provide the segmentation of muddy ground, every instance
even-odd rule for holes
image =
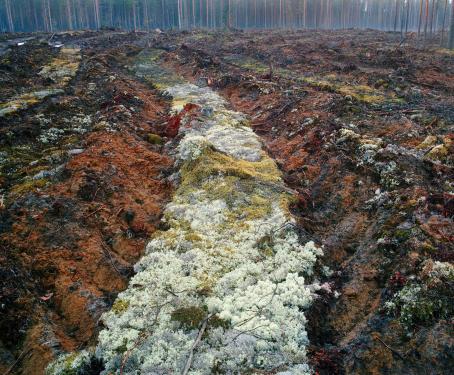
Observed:
[[[162,209],[173,193],[171,146],[175,119],[168,114],[169,101],[149,82],[141,82],[130,70],[136,56],[146,48],[158,52],[159,63],[191,81],[217,89],[235,109],[250,115],[252,128],[261,137],[268,153],[275,159],[297,197],[293,209],[302,238],[311,239],[324,246],[323,268],[318,276],[325,287],[308,314],[311,363],[318,374],[448,374],[454,364],[453,343],[453,221],[454,209],[453,178],[454,156],[454,53],[439,48],[436,40],[423,45],[412,36],[401,44],[398,34],[370,31],[322,32],[309,31],[140,33],[106,31],[66,33],[53,36],[42,34],[0,36],[0,338],[0,370],[5,373],[42,374],[47,363],[59,353],[83,348],[95,342],[100,314],[110,308],[117,293],[124,289],[148,238],[160,225]],[[66,61],[56,41],[71,49]]]

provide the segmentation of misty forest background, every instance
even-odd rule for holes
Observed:
[[[105,27],[132,30],[212,28],[234,28],[243,29],[266,28],[304,28],[319,29],[370,28],[403,32],[417,31],[419,36],[429,37],[441,31],[450,30],[450,47],[454,45],[454,7],[453,0],[0,0],[0,30],[4,32],[56,31],[78,29],[99,29]]]

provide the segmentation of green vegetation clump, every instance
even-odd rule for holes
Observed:
[[[198,186],[210,177],[218,175],[227,176],[234,176],[243,179],[254,179],[266,182],[278,182],[281,178],[280,173],[274,161],[269,158],[264,158],[260,161],[254,162],[239,159],[235,159],[225,154],[220,153],[208,148],[203,153],[199,158],[192,162],[185,164],[181,170],[182,178],[181,188],[185,189],[192,186]]]
[[[357,85],[353,86],[347,85],[341,85],[335,90],[339,93],[345,96],[349,95],[356,100],[368,104],[380,104],[387,100],[384,94],[374,89],[369,86],[363,85]]]
[[[270,67],[255,59],[247,56],[235,55],[233,56],[228,57],[225,59],[244,69],[250,70],[257,73],[261,74],[269,72]]]
[[[171,320],[178,322],[186,329],[190,330],[198,328],[204,319],[206,319],[207,313],[205,310],[200,307],[196,306],[187,307],[181,308],[174,310],[171,314]]]
[[[46,368],[45,373],[47,375],[81,375],[93,373],[93,368],[92,367],[94,356],[92,351],[86,350],[69,354],[62,354],[53,362]]]
[[[394,238],[399,242],[404,242],[408,240],[411,236],[411,230],[405,229],[396,229],[394,233]]]
[[[43,178],[42,179],[32,180],[34,179],[27,180],[20,184],[13,187],[10,194],[20,196],[25,194],[36,190],[37,189],[44,188],[47,184],[49,182],[47,179]]]
[[[409,330],[418,325],[426,326],[439,319],[446,319],[453,315],[454,309],[452,305],[452,299],[453,295],[445,288],[430,288],[424,285],[410,285],[401,290],[396,297],[390,310],[394,312],[403,326]]]
[[[441,319],[450,319],[454,317],[454,292],[450,286],[454,281],[454,267],[448,263],[427,261],[421,272],[421,281],[407,284],[389,301],[385,303],[385,309],[389,314],[394,315],[405,328],[409,331],[418,326],[428,326]]]
[[[336,77],[331,75],[329,75],[321,79],[306,77],[301,80],[312,86],[330,92],[335,92],[344,96],[350,97],[358,102],[369,104],[382,104],[387,101],[400,102],[401,100],[397,99],[394,94],[387,94],[380,90],[375,89],[367,85],[355,85],[345,84]]]
[[[202,239],[198,234],[194,232],[190,232],[190,233],[185,234],[185,239],[188,241],[193,242],[197,242],[202,241]]]
[[[188,330],[198,329],[202,323],[207,317],[207,313],[206,309],[196,306],[192,306],[190,307],[177,309],[171,313],[171,320],[178,322],[182,325],[182,327]],[[230,324],[227,320],[222,319],[216,315],[209,316],[207,323],[207,329],[220,327],[226,329],[230,328]]]
[[[149,133],[147,136],[147,139],[149,143],[156,145],[162,145],[164,142],[161,136],[158,135],[153,133]]]
[[[258,195],[254,195],[251,200],[251,204],[244,208],[244,212],[249,220],[254,220],[259,219],[272,213],[272,205],[269,199],[267,199]]]
[[[112,307],[112,311],[117,315],[121,315],[124,311],[126,311],[129,306],[129,303],[130,302],[119,299],[117,300],[116,300]]]
[[[347,84],[343,82],[341,77],[331,74],[321,77],[295,77],[295,73],[287,69],[279,68],[274,73],[293,80],[300,81],[318,89],[330,92],[335,92],[344,96],[348,96],[359,102],[367,104],[382,104],[388,101],[395,102],[402,102],[402,100],[397,98],[394,93],[388,93],[366,85],[359,85]],[[235,55],[228,60],[245,69],[252,71],[258,74],[263,74],[269,71],[269,67],[259,61],[247,56],[239,56]],[[376,87],[385,88],[388,86],[383,82]]]

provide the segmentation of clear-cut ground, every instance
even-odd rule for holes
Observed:
[[[270,158],[275,160],[288,190],[296,199],[290,204],[301,246],[312,240],[324,247],[323,266],[314,269],[322,289],[306,315],[308,362],[320,374],[403,374],[449,373],[452,366],[452,254],[453,212],[452,179],[453,73],[452,52],[438,48],[437,41],[429,41],[425,47],[412,36],[402,45],[395,34],[369,31],[321,32],[212,32],[130,34],[111,32],[78,32],[57,36],[68,45],[80,46],[81,62],[77,73],[60,92],[0,118],[1,209],[1,361],[4,371],[39,374],[57,354],[96,346],[102,312],[112,310],[117,293],[126,288],[135,264],[156,228],[165,233],[170,227],[160,220],[177,184],[173,156],[178,154],[176,132],[181,118],[169,114],[171,100],[153,90],[145,75],[137,77],[132,68],[145,49],[154,48],[153,59],[188,81],[208,86],[227,100],[228,108],[246,115]],[[22,95],[55,87],[55,81],[39,73],[59,59],[59,51],[39,42],[51,36],[35,35],[36,39],[1,53],[0,103],[5,103]],[[210,140],[222,148],[223,141],[233,137],[229,130]],[[100,373],[102,363],[92,362],[90,373]],[[240,155],[252,163],[257,154],[249,151]],[[199,117],[197,108],[188,107],[186,116]],[[235,150],[223,148],[223,155]]]

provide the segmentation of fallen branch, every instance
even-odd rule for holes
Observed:
[[[86,218],[87,218],[95,214],[100,211],[103,207],[101,206],[99,207],[95,210],[87,215]]]
[[[126,352],[122,360],[120,368],[120,375],[123,375],[125,365],[130,356],[131,352],[145,341],[149,335],[153,332],[149,332],[147,333],[143,333],[130,349]],[[162,309],[167,303],[164,304],[158,307],[157,312],[156,310],[155,318],[150,328],[154,326],[157,323],[159,315]]]
[[[29,353],[30,353],[31,349],[30,348],[28,349],[24,349],[20,354],[16,360],[4,374],[5,375],[7,375],[11,373],[12,371],[21,360]]]
[[[107,246],[102,241],[101,243],[101,247],[109,260],[112,266],[119,275],[122,276],[122,275],[120,271],[117,267],[114,262],[114,260],[111,254],[110,255],[110,251]]]
[[[380,338],[377,336],[373,337],[378,340],[381,343],[388,349],[393,353],[397,355],[397,356],[403,360],[405,359],[403,355],[399,352],[391,347],[387,344]]]
[[[194,351],[196,348],[200,343],[203,335],[206,329],[208,321],[211,317],[212,316],[208,316],[203,322],[198,334],[198,335],[192,346],[190,350],[190,353],[183,371],[181,375],[187,375],[191,367],[193,359],[194,353]]]

